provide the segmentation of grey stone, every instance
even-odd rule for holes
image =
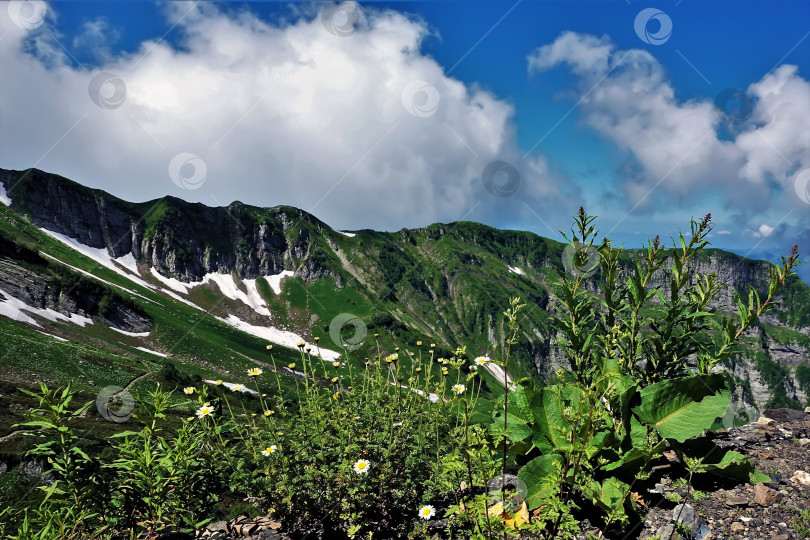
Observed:
[[[748,498],[739,496],[732,495],[727,497],[725,501],[728,506],[747,506],[750,502]]]
[[[704,519],[697,514],[692,506],[688,504],[679,504],[673,509],[672,516],[673,519],[689,528],[695,540],[702,540],[712,531]]]

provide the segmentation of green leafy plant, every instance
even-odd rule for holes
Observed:
[[[757,318],[774,307],[776,295],[799,261],[796,246],[779,267],[771,267],[767,299],[761,300],[758,292],[751,286],[747,305],[739,300],[737,320],[720,318],[708,305],[722,287],[714,274],[692,276],[692,261],[708,243],[710,215],[692,225],[688,241],[681,232],[672,251],[663,249],[657,236],[631,263],[629,272],[620,268],[621,251],[607,239],[594,248],[597,235],[592,218],[580,207],[569,241],[575,249],[571,273],[559,268],[559,292],[556,296],[558,343],[570,364],[570,371],[560,371],[553,383],[541,388],[526,380],[511,399],[515,406],[507,408],[503,424],[513,452],[532,458],[518,473],[526,484],[529,509],[581,501],[602,510],[605,531],[613,523],[623,523],[639,510],[630,495],[634,483],[649,476],[651,463],[670,445],[682,459],[690,458],[694,470],[749,480],[760,479],[751,463],[735,452],[723,450],[698,437],[722,416],[731,399],[723,375],[714,372],[719,362],[739,351],[738,338]],[[586,288],[594,257],[598,257],[599,276]],[[667,286],[660,289],[649,288],[656,274],[663,273]],[[559,536],[560,518],[547,529],[547,538]],[[657,301],[659,316],[646,315],[654,297]]]

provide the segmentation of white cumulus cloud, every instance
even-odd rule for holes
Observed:
[[[688,100],[679,99],[661,64],[648,52],[640,49],[620,50],[609,38],[566,32],[550,44],[538,48],[528,56],[529,71],[535,73],[563,65],[577,76],[577,90],[581,100],[578,106],[582,121],[602,136],[627,152],[632,162],[623,169],[625,179],[623,188],[630,205],[647,212],[665,211],[675,206],[690,207],[712,193],[720,193],[728,209],[748,218],[757,213],[778,208],[783,212],[807,206],[794,195],[793,181],[796,171],[810,166],[810,83],[800,76],[795,65],[782,65],[742,91],[752,104],[750,117],[739,125],[725,125],[711,98]],[[730,131],[730,136],[722,136],[723,129]]]
[[[567,219],[579,204],[575,188],[564,183],[543,155],[522,161],[513,126],[514,106],[489,92],[447,76],[436,61],[420,52],[421,42],[431,31],[423,21],[396,11],[363,7],[354,32],[342,38],[329,32],[318,14],[305,9],[283,23],[270,23],[245,10],[225,13],[208,3],[169,2],[164,6],[167,22],[182,39],[177,48],[155,36],[130,54],[104,54],[100,67],[87,70],[68,61],[49,22],[34,30],[20,29],[0,14],[0,33],[6,33],[0,53],[5,83],[0,88],[0,167],[22,169],[35,166],[111,192],[125,199],[142,201],[168,194],[209,204],[227,204],[234,200],[261,206],[290,204],[310,211],[336,228],[395,228],[425,225],[432,222],[471,219],[493,223],[530,212],[558,212]],[[480,178],[485,166],[496,159],[514,164],[520,175],[519,190],[515,197],[497,197],[487,192]],[[104,44],[106,22],[98,20],[87,23],[74,45]],[[171,182],[168,164],[181,152],[199,157],[178,170],[195,182]],[[194,170],[190,163],[205,164]]]

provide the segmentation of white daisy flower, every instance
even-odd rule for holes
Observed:
[[[214,410],[213,407],[211,407],[209,403],[205,403],[202,407],[199,408],[196,412],[197,417],[201,418],[212,414]]]
[[[419,516],[421,519],[428,520],[434,516],[436,512],[434,507],[430,505],[426,505],[419,509]]]
[[[481,357],[476,357],[474,360],[475,364],[479,365],[483,365],[490,361],[490,358],[487,356],[479,356]]]
[[[253,377],[263,374],[263,370],[259,368],[252,368],[247,371],[248,376]]]
[[[466,389],[465,385],[461,384],[455,384],[457,385],[453,385],[452,390],[457,394],[462,394]]]
[[[267,448],[261,452],[264,456],[268,456],[275,452],[277,449],[277,445],[271,445],[271,446]]]
[[[359,459],[353,466],[355,472],[359,474],[363,474],[368,472],[370,465],[369,461],[364,459]]]
[[[193,394],[195,390],[194,387],[187,387],[183,390],[185,394],[189,395]]]

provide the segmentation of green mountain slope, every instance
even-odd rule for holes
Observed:
[[[513,375],[542,377],[565,361],[553,343],[551,295],[557,268],[561,268],[565,244],[523,231],[505,231],[466,221],[388,233],[368,230],[340,233],[306,212],[290,207],[259,208],[236,202],[226,207],[212,208],[171,197],[133,204],[44,171],[0,171],[0,182],[12,205],[0,204],[0,305],[10,310],[12,290],[24,290],[20,275],[35,276],[64,317],[89,317],[94,323],[80,326],[69,320],[52,321],[26,311],[40,326],[0,316],[0,381],[4,381],[2,403],[17,404],[18,412],[2,420],[0,435],[21,418],[22,395],[14,391],[15,385],[29,386],[41,380],[61,385],[73,377],[90,399],[105,385],[149,389],[159,382],[176,385],[198,378],[242,382],[247,368],[266,365],[265,377],[272,377],[266,344],[275,339],[274,358],[280,367],[297,360],[296,337],[340,354],[344,338],[353,346],[346,359],[358,367],[379,349],[435,343],[441,357],[462,344],[473,357],[504,346],[503,314],[511,297],[521,296],[530,306],[521,313],[521,337],[514,353]],[[758,405],[804,405],[809,396],[796,377],[797,367],[808,365],[810,289],[797,278],[788,284],[781,307],[746,336],[752,351],[731,363],[735,397]],[[696,264],[700,272],[715,272],[728,286],[713,307],[721,312],[733,310],[735,292],[746,290],[749,283],[762,290],[767,280],[767,264],[719,250],[708,250]],[[134,317],[111,316],[127,308],[146,325],[133,332]],[[287,390],[296,388],[291,371],[279,368]],[[58,301],[63,293],[86,302]],[[12,438],[0,450],[16,449]],[[354,319],[340,329],[335,321]],[[633,252],[626,252],[623,263],[629,264]]]

